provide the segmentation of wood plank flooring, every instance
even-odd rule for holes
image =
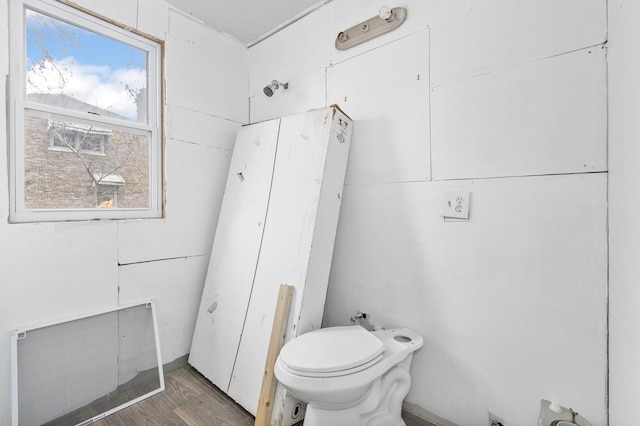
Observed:
[[[254,418],[240,406],[230,399],[221,391],[190,366],[186,366],[169,372],[165,377],[165,391],[155,395],[127,408],[94,423],[97,426],[236,426],[253,426]]]
[[[97,426],[254,426],[254,417],[231,399],[194,369],[188,365],[172,371],[165,375],[165,391],[155,395],[125,409],[104,418],[93,424]],[[408,413],[402,413],[407,426],[424,426],[432,424]]]

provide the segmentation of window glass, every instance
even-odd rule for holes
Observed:
[[[26,88],[27,100],[79,111],[134,121],[146,122],[146,87],[147,53],[140,49],[79,27],[39,12],[26,8]]]
[[[56,0],[11,0],[10,6],[11,40],[11,70],[18,70],[10,74],[10,191],[11,199],[10,222],[16,222],[141,218],[157,218],[163,216],[161,104],[162,42],[142,35],[133,30],[108,22]]]
[[[149,135],[95,127],[89,125],[65,121],[48,120],[37,116],[26,116],[25,121],[25,207],[30,209],[85,208],[149,208]],[[105,200],[105,193],[113,194]]]

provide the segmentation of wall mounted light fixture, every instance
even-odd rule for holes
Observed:
[[[398,27],[406,20],[407,12],[405,8],[390,8],[387,6],[382,6],[379,11],[378,15],[348,29],[339,33],[336,38],[335,43],[336,50],[345,50],[393,30]]]

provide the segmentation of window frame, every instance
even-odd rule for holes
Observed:
[[[164,217],[164,137],[163,120],[164,98],[163,69],[164,45],[162,41],[81,8],[76,8],[56,0],[11,0],[10,5],[9,141],[10,223],[70,221],[105,219],[136,219]],[[115,208],[111,209],[85,208],[30,209],[25,207],[25,147],[24,124],[26,115],[39,116],[51,120],[68,121],[105,129],[149,135],[149,205],[145,208]],[[32,10],[45,14],[95,33],[138,48],[147,52],[147,89],[146,122],[131,121],[39,103],[26,98],[26,7]]]

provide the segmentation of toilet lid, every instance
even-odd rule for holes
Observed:
[[[328,373],[351,369],[372,361],[382,353],[384,349],[383,342],[361,326],[346,326],[344,327],[331,327],[310,332],[302,335],[288,342],[282,349],[280,353],[280,360],[288,369],[304,373]]]

